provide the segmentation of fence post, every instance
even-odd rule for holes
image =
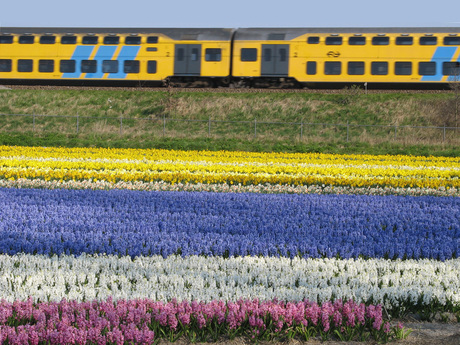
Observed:
[[[120,119],[120,135],[122,135],[122,120],[123,118],[121,114]]]
[[[35,131],[35,113],[33,110],[33,131]]]
[[[303,137],[303,121],[301,121],[301,126],[300,137],[301,141]]]
[[[347,119],[347,139],[346,141],[348,144],[349,140],[349,122]]]
[[[164,113],[163,116],[163,138],[165,135],[165,129],[166,125],[164,124],[166,124],[165,115]]]
[[[77,135],[79,132],[79,114],[77,111]]]
[[[397,132],[397,125],[395,125],[394,132],[394,140],[396,140]]]
[[[446,124],[444,124],[443,131],[443,142],[445,142],[446,130]]]
[[[211,119],[209,116],[208,127],[208,137],[210,137],[211,125]]]
[[[257,123],[255,118],[254,120],[254,138],[256,138],[257,134]]]

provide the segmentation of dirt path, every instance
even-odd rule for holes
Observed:
[[[405,322],[404,326],[413,330],[411,334],[406,339],[390,342],[389,345],[460,345],[460,323],[417,322]],[[369,345],[379,344],[375,341],[363,342],[350,341],[352,342],[338,341],[331,341],[311,340],[307,342],[304,342],[296,340],[292,340],[283,343],[265,342],[260,342],[259,345],[274,345],[278,344],[287,345]],[[253,343],[247,339],[240,338],[232,341],[227,341],[223,340],[215,343],[207,343],[210,345],[253,345]],[[184,339],[180,339],[173,344],[177,345],[190,345],[191,343]],[[161,341],[158,345],[170,345],[172,344],[166,341]]]

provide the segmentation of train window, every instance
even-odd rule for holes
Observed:
[[[307,43],[310,44],[319,44],[320,38],[317,36],[311,36],[307,38]]]
[[[135,36],[129,36],[125,38],[125,44],[128,45],[137,45],[141,44],[141,37]]]
[[[257,61],[257,49],[255,48],[242,48],[241,51],[241,61]]]
[[[191,53],[191,61],[198,61],[200,58],[199,54],[199,50],[196,48],[192,48]]]
[[[151,60],[147,61],[147,73],[149,74],[153,74],[157,73],[157,61],[155,60]]]
[[[348,75],[364,75],[364,66],[365,66],[364,62],[363,62],[357,61],[359,62],[348,62]]]
[[[396,38],[396,45],[412,45],[413,43],[413,37],[401,36]]]
[[[17,71],[20,72],[32,72],[33,70],[33,60],[29,59],[19,59],[18,62]]]
[[[96,36],[84,36],[82,40],[82,44],[87,44],[91,45],[99,43],[98,42],[98,37]]]
[[[19,43],[22,44],[33,44],[34,42],[34,36],[31,36],[28,35],[24,36],[19,36]]]
[[[41,36],[40,39],[40,44],[55,44],[56,38],[55,36],[50,36],[46,35],[48,36]]]
[[[44,73],[50,73],[54,72],[54,60],[39,60],[39,72]]]
[[[448,37],[444,37],[443,43],[445,44],[443,45],[460,45],[460,37],[454,36],[446,36]]]
[[[62,36],[61,39],[61,44],[76,44],[77,38],[76,36]]]
[[[443,75],[458,76],[456,77],[460,76],[460,62],[443,62],[442,71]]]
[[[366,43],[366,38],[364,37],[350,37],[348,41],[348,44],[351,45],[365,45]]]
[[[278,50],[278,55],[280,63],[281,62],[287,61],[287,50],[283,48],[282,48]]]
[[[307,75],[316,75],[317,71],[317,65],[316,61],[308,61],[306,71]]]
[[[324,74],[327,75],[340,75],[341,73],[341,62],[331,61],[326,61],[325,63]]]
[[[0,59],[0,72],[11,72],[12,70],[12,60],[10,59]]]
[[[177,49],[176,60],[179,61],[184,61],[185,51],[183,48],[179,48]]]
[[[75,73],[76,71],[76,61],[74,60],[61,60],[60,63],[60,72],[63,73]]]
[[[1,36],[0,37],[0,44],[12,44],[13,42],[13,36],[11,35],[3,35]]]
[[[436,75],[436,62],[419,62],[418,69],[419,67],[418,71],[419,75]]]
[[[374,75],[387,75],[388,73],[388,62],[372,62],[371,65],[371,74]]]
[[[119,68],[119,64],[117,60],[103,60],[102,65],[102,72],[105,73],[118,73]]]
[[[140,64],[139,61],[135,60],[125,60],[124,63],[124,73],[139,73],[139,68]]]
[[[272,59],[272,49],[270,48],[265,48],[263,54],[263,60],[266,62],[270,62]]]
[[[207,48],[205,51],[205,60],[208,61],[221,61],[221,49],[219,48]]]
[[[372,37],[372,45],[389,45],[389,37],[376,36],[378,37]]]
[[[158,36],[148,36],[147,39],[147,43],[150,44],[154,44],[158,43]]]
[[[330,36],[331,37],[326,37],[326,45],[342,45],[342,37]]]
[[[119,44],[119,37],[117,36],[105,36],[103,40],[103,44],[108,45],[115,45]]]
[[[434,37],[431,36],[427,37],[420,37],[419,44],[422,45],[436,45],[437,43],[437,37]]]
[[[411,75],[412,73],[412,63],[410,62],[395,62],[395,75]]]
[[[81,73],[96,73],[97,71],[97,61],[95,60],[82,60],[81,63]]]

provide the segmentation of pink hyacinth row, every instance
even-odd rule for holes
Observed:
[[[321,305],[307,301],[301,302],[260,301],[256,300],[231,302],[215,301],[208,303],[201,302],[173,301],[166,303],[146,299],[114,302],[110,299],[106,301],[80,302],[62,300],[61,302],[33,303],[30,298],[27,302],[16,301],[12,303],[0,300],[0,344],[141,344],[152,344],[161,337],[173,341],[182,335],[194,341],[204,341],[221,337],[247,336],[254,338],[272,339],[283,336],[300,336],[307,339],[312,335],[327,338],[335,334],[345,334],[356,328],[377,338],[387,337],[391,330],[390,323],[382,321],[382,306],[367,306],[350,301],[345,302],[339,301],[325,303]]]

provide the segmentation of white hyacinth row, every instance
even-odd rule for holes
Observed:
[[[421,196],[423,195],[460,197],[460,190],[456,188],[450,188],[440,187],[439,189],[429,188],[421,188],[375,187],[355,187],[341,186],[319,185],[300,186],[263,184],[255,185],[233,185],[224,183],[220,184],[184,183],[177,183],[173,184],[163,181],[149,182],[135,181],[133,182],[121,181],[114,183],[106,181],[94,181],[90,180],[78,181],[71,180],[67,181],[47,181],[40,179],[28,180],[30,179],[21,178],[16,180],[0,179],[0,188],[33,188],[56,189],[82,189],[105,190],[117,189],[128,190],[159,191],[171,191],[224,192],[243,193],[247,192],[254,193],[280,193],[303,194],[331,194],[386,195]]]
[[[194,256],[189,257],[171,256],[164,258],[160,256],[132,258],[102,255],[92,255],[51,257],[38,255],[19,254],[11,256],[0,254],[0,298],[8,301],[25,300],[31,296],[34,301],[59,301],[63,299],[81,301],[104,300],[111,296],[114,300],[123,299],[149,298],[162,301],[177,300],[195,300],[207,302],[214,300],[235,301],[239,299],[282,300],[296,301],[305,299],[319,303],[337,299],[382,304],[389,310],[402,307],[407,304],[425,306],[435,301],[443,305],[460,303],[460,258],[442,262],[431,260],[386,260],[382,259],[358,260],[245,257],[230,258]]]

